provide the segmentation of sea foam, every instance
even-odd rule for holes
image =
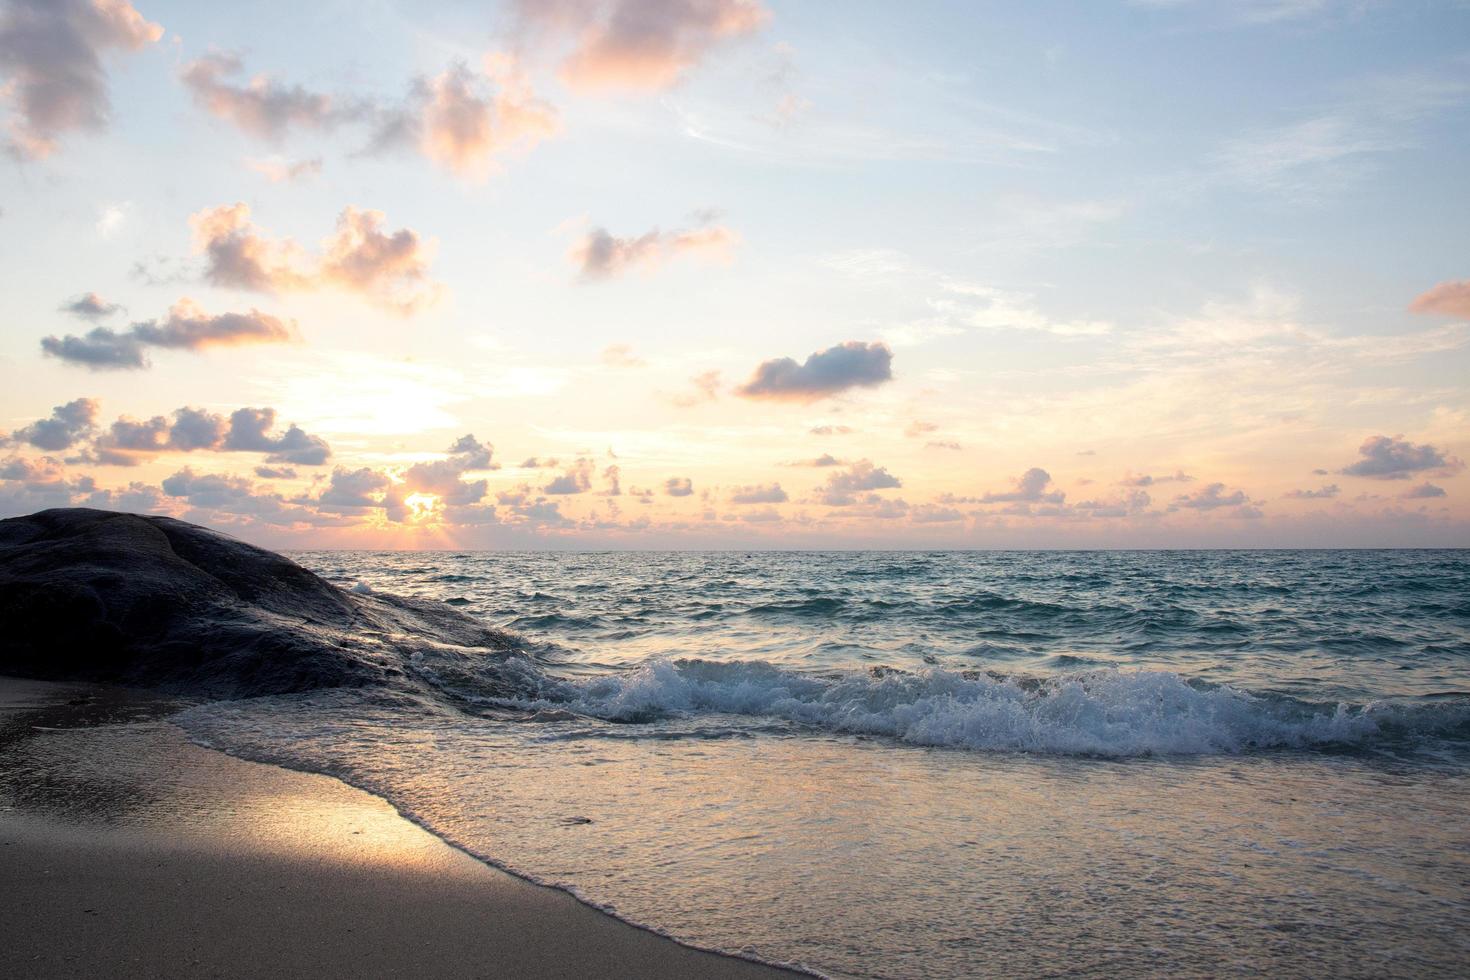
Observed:
[[[606,721],[638,723],[709,714],[772,717],[820,730],[890,738],[914,745],[1075,755],[1113,756],[1238,753],[1262,749],[1361,745],[1382,737],[1451,734],[1470,722],[1470,707],[1461,700],[1428,704],[1388,702],[1320,705],[1197,683],[1168,671],[1103,669],[1032,678],[934,669],[811,675],[756,661],[732,662],[656,659],[629,671],[587,680],[546,680],[540,696],[498,702],[525,710],[566,709]]]

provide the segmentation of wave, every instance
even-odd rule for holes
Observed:
[[[286,559],[181,521],[70,508],[0,522],[0,619],[8,624],[0,670],[21,675],[148,684],[208,697],[243,698],[346,687],[390,690],[446,709],[497,710],[509,720],[549,709],[620,724],[719,715],[759,718],[817,731],[886,737],[914,745],[1120,757],[1370,745],[1384,739],[1470,736],[1470,698],[1325,704],[1198,683],[1178,673],[1058,660],[1044,678],[940,669],[805,672],[758,660],[656,659],[622,671],[561,655],[553,645],[492,629],[443,602],[391,596],[361,582],[346,591]],[[1063,618],[1109,615],[1120,644],[1129,619],[1160,623],[1196,615],[1170,606],[1152,612],[1121,604],[1095,605],[1089,610],[980,592],[937,606],[998,614],[1020,609],[1050,627]],[[528,612],[513,622],[575,635],[596,628],[608,639],[635,638],[648,619],[639,612]],[[833,597],[808,586],[782,600],[750,609],[830,621],[847,609],[887,615],[892,598]],[[902,644],[883,647],[884,655],[928,661],[930,641],[909,619]],[[1187,637],[1197,646],[1210,642],[1210,627],[1229,633],[1228,644],[1266,650],[1268,641],[1237,638],[1234,624],[1222,619],[1191,627]],[[979,652],[993,639],[1014,645],[1028,634],[978,625],[964,633]],[[517,582],[520,594],[566,607],[564,600]],[[1392,635],[1365,628],[1352,635],[1380,647]],[[837,650],[850,639],[837,636],[822,642]]]
[[[804,674],[760,661],[727,662],[659,659],[617,674],[578,681],[539,677],[536,666],[526,662],[516,678],[521,687],[537,681],[540,689],[532,696],[482,699],[500,706],[528,711],[565,710],[609,722],[644,723],[717,714],[779,719],[815,730],[890,738],[907,744],[978,750],[1114,757],[1195,754],[1233,754],[1269,749],[1363,747],[1381,740],[1425,736],[1464,737],[1470,734],[1470,700],[1314,704],[1286,697],[1256,695],[1227,686],[1208,686],[1167,671],[1095,669],[1038,678],[932,669],[914,671],[880,670],[834,675]]]
[[[849,604],[845,598],[821,595],[803,599],[784,600],[752,605],[746,610],[747,614],[754,616],[768,615],[827,618],[847,612]]]

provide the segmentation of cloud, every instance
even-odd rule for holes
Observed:
[[[132,206],[130,202],[108,205],[103,208],[95,225],[98,236],[105,239],[113,237],[122,227],[127,220],[128,212]]]
[[[294,321],[288,323],[254,309],[246,313],[228,313],[211,316],[187,296],[170,308],[167,318],[132,324],[131,333],[142,344],[167,348],[196,350],[216,346],[232,346],[250,343],[284,342],[290,340],[294,331]]]
[[[792,84],[798,72],[794,49],[789,43],[781,42],[774,45],[772,67],[763,80],[774,100],[771,110],[755,116],[779,132],[788,130],[813,107],[812,102],[792,89]]]
[[[199,475],[190,468],[185,468],[164,479],[161,484],[164,492],[171,496],[189,498],[203,506],[216,506],[228,499],[249,495],[250,481],[241,478],[218,475]]]
[[[1411,474],[1432,470],[1448,472],[1458,471],[1464,464],[1458,459],[1446,456],[1430,444],[1415,445],[1398,436],[1390,437],[1380,435],[1367,438],[1359,448],[1360,460],[1340,470],[1341,474],[1379,479],[1408,479]]]
[[[242,517],[272,525],[312,524],[317,525],[339,523],[337,519],[324,516],[316,510],[287,501],[281,494],[271,491],[258,491],[252,481],[244,477],[221,474],[201,474],[187,467],[160,481],[163,493],[170,497],[184,500],[192,507],[208,513],[205,518],[227,515]]]
[[[1417,297],[1409,306],[1410,311],[1423,314],[1435,314],[1470,319],[1470,280],[1443,282]]]
[[[123,307],[119,304],[106,302],[98,293],[88,292],[63,305],[60,310],[83,319],[92,320],[103,319],[121,311]]]
[[[909,512],[909,519],[916,523],[941,523],[957,522],[965,520],[965,515],[956,509],[938,504],[919,504],[911,508]]]
[[[782,465],[807,467],[815,467],[819,468],[844,465],[844,461],[828,453],[824,453],[817,457],[790,462]]]
[[[499,53],[486,54],[479,72],[458,61],[436,76],[416,78],[405,101],[395,104],[366,97],[337,98],[258,75],[243,83],[232,80],[244,70],[237,55],[217,52],[187,64],[180,78],[202,108],[257,139],[279,143],[292,129],[328,131],[348,123],[372,126],[367,153],[412,146],[432,161],[467,177],[487,177],[498,154],[527,149],[560,131],[560,122],[555,108],[535,95],[513,56]],[[290,166],[269,162],[252,165],[277,182],[319,171],[320,160]]]
[[[745,486],[734,488],[730,495],[730,502],[736,504],[770,504],[786,502],[789,498],[787,494],[777,482],[772,484]]]
[[[296,479],[297,471],[291,467],[269,466],[262,465],[254,467],[253,474],[263,479]]]
[[[573,523],[560,513],[558,502],[548,501],[542,496],[532,497],[530,487],[522,484],[511,491],[498,491],[495,497],[499,505],[507,508],[512,519],[506,523],[518,523],[536,526],[565,527]]]
[[[1309,202],[1350,182],[1372,156],[1400,148],[1402,142],[1377,125],[1343,112],[1331,112],[1293,123],[1256,131],[1228,141],[1216,159],[1217,168],[1226,178],[1265,191],[1286,194]]]
[[[35,484],[53,482],[62,478],[65,471],[56,460],[50,457],[42,457],[38,459],[30,459],[12,455],[0,461],[0,480],[17,481]]]
[[[926,421],[916,420],[909,423],[904,430],[905,437],[913,438],[938,431],[939,425]]]
[[[769,20],[769,12],[754,0],[515,0],[524,31],[569,40],[573,47],[561,63],[559,75],[567,86],[582,91],[649,91],[669,88],[719,44],[756,33]]]
[[[16,430],[5,437],[0,437],[0,445],[20,445],[27,444],[46,451],[59,451],[67,449],[88,435],[94,428],[100,406],[98,400],[87,398],[79,398],[65,404],[54,407],[50,416]]]
[[[626,344],[612,344],[603,349],[600,356],[602,363],[608,366],[618,368],[637,368],[646,366],[646,362],[635,355],[631,346]]]
[[[126,332],[98,327],[83,335],[49,336],[41,340],[44,354],[94,369],[142,369],[151,366],[144,349],[150,347],[198,351],[210,347],[283,342],[291,340],[295,333],[295,321],[286,322],[255,309],[245,313],[229,313],[211,316],[186,296],[175,304],[165,319],[135,322]]]
[[[1426,482],[1410,489],[1401,495],[1402,499],[1429,499],[1447,497],[1447,492],[1441,487]]]
[[[59,468],[37,474],[29,481],[7,481],[18,486],[0,488],[0,515],[31,512],[49,507],[79,506],[140,513],[155,512],[163,509],[163,500],[158,488],[132,481],[126,488],[117,490],[98,488],[93,477],[85,475],[67,480]],[[0,464],[0,471],[9,468]],[[56,462],[47,458],[46,463]]]
[[[1127,474],[1118,484],[1122,486],[1143,487],[1170,482],[1191,483],[1196,479],[1180,470],[1176,470],[1175,474],[1157,477],[1147,474],[1139,475]]]
[[[467,508],[482,501],[488,495],[488,480],[467,480],[464,475],[470,471],[498,469],[498,464],[493,463],[493,447],[478,440],[471,434],[467,434],[448,447],[446,458],[413,464],[402,473],[399,482],[389,487],[384,501],[388,518],[402,522],[417,513],[405,499],[413,493],[428,494],[438,499],[434,506],[448,508]],[[461,517],[474,517],[483,524],[484,514],[471,515],[467,513]]]
[[[856,493],[902,487],[902,481],[888,472],[885,467],[876,467],[870,460],[862,459],[852,464],[847,470],[830,474],[825,484],[818,489],[818,501],[829,506],[846,506],[855,502]]]
[[[850,434],[854,431],[851,427],[844,425],[823,424],[812,427],[809,431],[810,434],[819,436],[842,435]]]
[[[414,230],[401,229],[387,236],[380,229],[385,215],[376,211],[362,211],[349,206],[339,215],[336,233],[325,244],[319,271],[321,282],[363,295],[376,304],[403,314],[408,314],[437,300],[441,288],[428,277],[429,249]]]
[[[668,496],[679,497],[690,496],[694,492],[691,479],[687,477],[670,477],[665,481],[664,488],[665,492]]]
[[[250,492],[250,480],[233,476],[201,476],[188,466],[176,473],[163,479],[163,492],[171,497],[200,498],[200,504],[210,508],[230,498],[240,497]]]
[[[171,420],[163,416],[140,420],[124,417],[117,420],[93,442],[92,451],[96,461],[105,465],[131,466],[140,464],[163,452],[187,452],[200,451],[265,453],[266,462],[314,466],[324,464],[331,454],[330,446],[321,438],[307,433],[294,424],[279,434],[272,434],[277,414],[273,408],[242,408],[225,417],[202,409],[184,407],[175,411]]]
[[[836,395],[853,388],[877,386],[892,379],[892,352],[885,344],[849,341],[810,355],[802,365],[788,357],[768,360],[760,364],[750,380],[734,390],[741,397],[808,402]]]
[[[1079,502],[1072,506],[1074,510],[1085,512],[1092,517],[1107,518],[1126,517],[1146,511],[1152,503],[1152,497],[1143,489],[1131,489],[1123,497],[1104,500],[1089,500]]]
[[[1314,490],[1310,489],[1299,489],[1288,492],[1283,496],[1287,499],[1329,499],[1337,497],[1341,489],[1335,484],[1330,484]]]
[[[558,501],[548,501],[543,498],[538,498],[533,501],[526,501],[511,507],[512,513],[528,524],[539,526],[562,527],[571,525],[573,522],[560,513]]]
[[[385,219],[381,212],[347,207],[340,213],[334,234],[323,242],[321,253],[312,256],[291,239],[273,240],[262,235],[250,219],[250,208],[242,202],[200,211],[190,217],[197,250],[206,256],[206,280],[214,285],[270,293],[319,290],[330,287],[357,294],[378,306],[407,316],[438,300],[443,287],[428,277],[433,248],[409,228],[386,234],[380,229]]]
[[[896,286],[915,299],[911,314],[879,331],[879,336],[893,347],[907,347],[975,330],[994,331],[1022,331],[1071,338],[1094,338],[1112,334],[1115,325],[1110,321],[1083,317],[1060,318],[1043,310],[1039,298],[1032,294],[959,279],[918,264],[902,253],[887,249],[849,250],[827,256],[822,265],[865,288],[881,281]],[[1086,205],[1076,208],[1021,207],[1014,224],[995,236],[995,248],[1009,254],[1028,246],[1026,240],[1041,229],[1039,244],[1052,246],[1078,242],[1082,236],[1065,232],[1061,225],[1092,224],[1118,216],[1118,207]]]
[[[698,374],[689,380],[694,391],[671,396],[670,400],[676,407],[687,408],[717,400],[722,382],[721,371],[711,370]]]
[[[93,443],[92,451],[101,464],[131,466],[143,462],[157,454],[172,448],[170,437],[171,427],[168,419],[161,416],[156,416],[146,422],[125,417],[114,421],[108,430]],[[222,439],[222,429],[216,437]]]
[[[590,489],[592,476],[595,468],[593,461],[587,458],[579,458],[572,466],[565,470],[563,474],[555,478],[542,488],[547,495],[569,495],[583,493]]]
[[[270,435],[275,423],[275,410],[271,408],[241,408],[232,413],[222,445],[198,441],[194,447],[184,443],[186,448],[213,448],[217,445],[225,451],[268,452],[267,462],[288,463],[303,465],[321,465],[332,455],[328,444],[319,437],[307,434],[293,423],[281,435]],[[176,415],[173,438],[177,441],[189,434],[183,423],[191,420],[190,409],[181,409]],[[198,431],[208,423],[208,419],[199,419]]]
[[[93,506],[127,512],[140,513],[156,512],[162,509],[163,501],[160,489],[137,482],[130,482],[124,490],[101,490],[96,495],[97,502]]]
[[[944,298],[930,300],[930,306],[939,317],[939,323],[930,324],[926,332],[932,336],[956,332],[955,327],[972,328],[995,331],[1004,330],[1033,331],[1064,337],[1096,337],[1111,333],[1114,325],[1109,321],[1084,319],[1056,320],[1041,312],[1036,305],[1035,297],[1025,293],[1013,292],[982,285],[943,280]]]
[[[304,251],[290,240],[276,242],[261,236],[250,219],[249,207],[241,202],[231,206],[221,206],[194,213],[189,220],[194,233],[196,250],[205,254],[207,263],[206,280],[215,285],[264,292],[312,289],[311,275],[298,267],[304,264]]]
[[[963,446],[958,441],[942,440],[940,441],[930,441],[926,443],[925,448],[940,449],[952,451],[963,451]]]
[[[1053,482],[1047,471],[1038,467],[1032,467],[1014,481],[1015,490],[1009,492],[999,493],[986,493],[980,498],[980,502],[988,504],[995,503],[1012,502],[1062,504],[1066,494],[1061,491],[1047,491],[1047,487]]]
[[[91,506],[111,506],[112,494],[98,490],[94,480],[87,475],[74,480],[67,478],[64,470],[57,460],[47,457],[32,459],[11,456],[0,461],[0,516],[10,516],[53,507],[69,506],[79,502]]]
[[[485,58],[486,73],[482,75],[469,70],[464,64],[457,64],[418,86],[420,107],[418,125],[419,144],[425,156],[463,176],[483,177],[491,171],[494,156],[512,149],[527,150],[561,130],[557,110],[537,97],[513,60],[500,55]]]
[[[108,50],[139,51],[163,37],[163,27],[145,20],[126,0],[10,0],[0,18],[0,72],[5,77],[0,92],[12,108],[6,149],[19,159],[41,159],[56,151],[61,136],[68,131],[103,129],[111,112],[102,57]]]
[[[860,505],[848,513],[863,518],[881,520],[894,520],[902,518],[910,514],[911,508],[907,501],[902,498],[886,499],[871,493],[866,495]]]
[[[265,75],[256,75],[243,84],[228,80],[244,71],[238,55],[218,51],[188,63],[180,74],[180,79],[197,104],[216,117],[230,122],[247,134],[264,140],[279,141],[293,128],[324,130],[358,114],[357,109],[336,106],[330,96],[311,92],[298,85],[285,85]]]
[[[104,327],[98,327],[84,335],[50,336],[41,339],[41,348],[46,355],[96,370],[109,369],[142,369],[148,367],[149,363],[139,342],[129,334],[120,333]]]
[[[315,177],[321,173],[323,165],[322,159],[319,157],[295,161],[284,160],[279,158],[246,161],[249,168],[264,176],[273,183],[288,183]]]
[[[1202,511],[1207,511],[1229,506],[1241,507],[1249,503],[1245,493],[1239,489],[1226,493],[1224,483],[1216,482],[1207,485],[1194,493],[1177,496],[1169,509],[1185,508]]]
[[[1213,167],[1197,168],[1208,181],[1231,180],[1254,190],[1283,194],[1299,203],[1318,204],[1379,169],[1383,158],[1421,145],[1435,115],[1460,109],[1470,88],[1459,72],[1437,72],[1419,66],[1394,74],[1376,74],[1358,80],[1336,103],[1315,108],[1313,116],[1251,132],[1227,142],[1216,156]],[[1282,0],[1281,7],[1307,6],[1310,0]]]
[[[312,502],[321,510],[337,513],[352,513],[382,506],[381,496],[392,484],[392,480],[384,473],[366,467],[350,470],[336,466],[331,475],[327,486]]]
[[[1228,141],[1214,162],[1225,178],[1262,190],[1313,200],[1326,191],[1336,190],[1352,179],[1364,159],[1400,148],[1401,142],[1378,125],[1344,112],[1331,112],[1293,123],[1256,131]]]
[[[243,409],[235,412],[228,423],[222,417],[200,409],[185,407],[174,412],[175,419],[169,433],[170,447],[185,451],[218,448],[252,451],[270,451],[276,446],[263,435],[264,429],[269,428],[274,416],[274,410]],[[238,440],[236,445],[227,445],[232,438]]]
[[[733,231],[721,224],[689,229],[678,229],[665,233],[656,228],[636,238],[617,238],[601,227],[593,229],[569,251],[568,258],[579,267],[580,281],[593,282],[613,278],[633,269],[651,270],[676,257],[687,254],[702,255],[718,260],[728,260],[730,249],[740,240]]]

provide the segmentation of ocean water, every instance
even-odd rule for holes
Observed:
[[[1455,976],[1470,970],[1470,551],[1097,553],[302,553],[292,557],[340,586],[436,598],[521,637],[518,655],[466,673],[422,655],[409,667],[415,689],[329,692],[198,706],[178,718],[196,738],[241,755],[336,775],[391,800],[406,815],[474,854],[685,942],[844,977],[1048,976],[1053,974]]]

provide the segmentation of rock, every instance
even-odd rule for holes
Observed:
[[[461,679],[478,694],[493,696],[502,685],[494,668],[516,651],[515,640],[443,604],[377,593],[363,594],[342,590],[284,557],[184,521],[70,507],[0,521],[0,673],[44,679],[105,681],[231,699],[342,686],[412,686],[427,670],[441,689]]]

